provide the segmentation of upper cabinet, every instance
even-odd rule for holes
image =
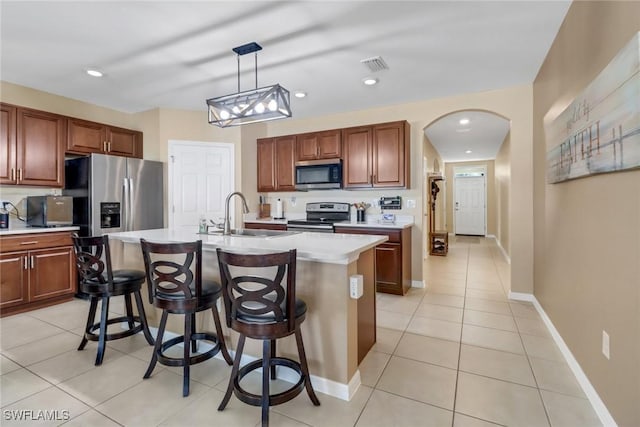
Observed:
[[[0,103],[2,127],[0,145],[0,184],[14,184],[49,187],[64,187],[64,144],[66,136],[66,118],[55,114],[13,106]]]
[[[279,137],[259,139],[257,143],[258,192],[283,191],[291,191],[295,190],[295,179],[296,139],[295,135]]]
[[[342,154],[342,149],[341,130],[333,130],[318,132],[303,134],[296,136],[297,161],[303,161],[323,159],[340,158]]]
[[[388,123],[344,129],[343,134],[344,188],[408,188],[410,184],[410,159],[409,155],[410,141],[410,129],[407,121]]]
[[[295,191],[295,162],[328,159],[343,159],[343,188],[348,189],[387,188],[410,188],[410,127],[407,121],[394,122],[284,136],[261,139],[257,140],[258,192]]]
[[[68,132],[66,144],[66,151],[70,153],[80,154],[97,153],[142,158],[142,132],[119,128],[98,123],[77,119],[70,118],[68,121]]]

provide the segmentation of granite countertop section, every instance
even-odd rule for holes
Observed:
[[[336,228],[343,227],[373,228],[392,229],[402,229],[411,227],[415,224],[412,215],[397,215],[395,223],[381,223],[381,215],[377,214],[367,215],[367,222],[361,223],[356,221],[355,217],[352,217],[350,221],[339,222],[334,224]],[[254,217],[245,217],[244,222],[247,223],[273,224],[286,225],[288,220],[295,219],[305,219],[304,213],[285,218],[276,220],[270,218],[258,219]]]
[[[334,264],[348,264],[358,259],[360,253],[388,240],[387,236],[351,234],[316,233],[312,232],[290,233],[266,237],[246,236],[226,236],[219,234],[197,234],[197,227],[183,227],[185,228],[147,230],[115,233],[110,233],[108,237],[130,243],[139,243],[141,238],[156,242],[182,242],[202,240],[204,251],[213,251],[219,247],[224,249],[241,253],[269,253],[297,249],[298,259],[303,260]]]
[[[413,220],[409,221],[400,221],[398,220],[394,223],[383,223],[378,220],[372,220],[365,222],[359,222],[353,220],[333,224],[339,234],[339,227],[368,228],[393,229],[401,229],[408,228],[414,225]]]
[[[5,229],[0,229],[0,236],[11,235],[27,234],[46,233],[68,231],[75,231],[80,230],[78,226],[49,227],[32,227],[28,226],[22,222],[18,222],[12,217],[9,224],[9,228]]]

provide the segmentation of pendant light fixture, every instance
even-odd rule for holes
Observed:
[[[290,100],[290,92],[278,84],[266,87],[258,88],[257,75],[257,52],[263,49],[256,41],[231,49],[236,53],[238,66],[237,71],[238,93],[208,99],[206,102],[208,106],[208,123],[223,127],[233,126],[291,117]],[[240,56],[255,52],[255,89],[240,92]]]

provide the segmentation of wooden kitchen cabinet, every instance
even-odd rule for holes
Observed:
[[[62,116],[40,111],[13,106],[6,104],[0,104],[2,127],[0,138],[0,184],[13,184],[60,188],[64,186],[64,142],[66,135],[66,119]]]
[[[343,142],[344,180],[343,184],[345,188],[409,188],[410,184],[410,130],[408,122],[402,121],[343,129]]]
[[[267,230],[286,231],[287,227],[286,228],[286,224],[282,224],[276,223],[273,224],[261,222],[262,223],[251,222],[248,222],[244,223],[244,228],[249,229],[260,229]]]
[[[325,159],[340,158],[342,154],[342,148],[341,129],[303,134],[296,136],[297,161],[304,161]]]
[[[372,227],[345,227],[335,224],[335,233],[356,234],[385,235],[389,237],[388,241],[377,245],[375,249],[375,260],[376,264],[375,275],[376,291],[381,292],[402,295],[406,294],[411,285],[411,230],[409,227],[400,229],[378,228]]]
[[[258,192],[292,191],[295,190],[295,166],[296,140],[295,135],[279,137],[259,139],[257,142],[257,166]]]
[[[66,145],[66,152],[76,154],[85,154],[94,153],[116,155],[130,157],[142,158],[142,133],[140,132],[73,118],[68,118],[68,129]]]
[[[16,144],[16,114],[17,108],[6,104],[0,104],[0,184],[16,184],[16,153],[17,149]]]
[[[0,278],[0,315],[2,316],[25,311],[69,300],[73,297],[76,290],[76,270],[70,232],[52,232],[5,236],[0,237],[0,267],[2,271]]]

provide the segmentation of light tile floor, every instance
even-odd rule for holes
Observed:
[[[507,299],[509,268],[492,240],[469,237],[451,238],[448,257],[429,257],[424,266],[427,289],[412,289],[404,298],[380,293],[377,297],[378,326],[377,342],[360,367],[363,384],[349,403],[320,393],[322,406],[314,407],[304,392],[291,402],[271,408],[271,426],[489,426],[493,425],[570,427],[602,425],[533,306]],[[158,365],[151,379],[141,380],[152,350],[141,335],[109,343],[102,367],[94,367],[95,343],[89,343],[85,351],[76,351],[87,310],[86,301],[76,300],[65,304],[0,319],[0,404],[2,408],[1,425],[132,426],[256,426],[260,424],[260,410],[241,403],[233,396],[225,412],[216,410],[225,390],[230,369],[223,361],[213,359],[192,368],[191,394],[186,399],[181,396],[181,370]],[[8,419],[11,410],[67,410],[70,420],[17,422]],[[259,377],[250,374],[245,381],[248,389],[259,387]],[[122,313],[123,305],[114,302],[110,308],[114,313]]]

